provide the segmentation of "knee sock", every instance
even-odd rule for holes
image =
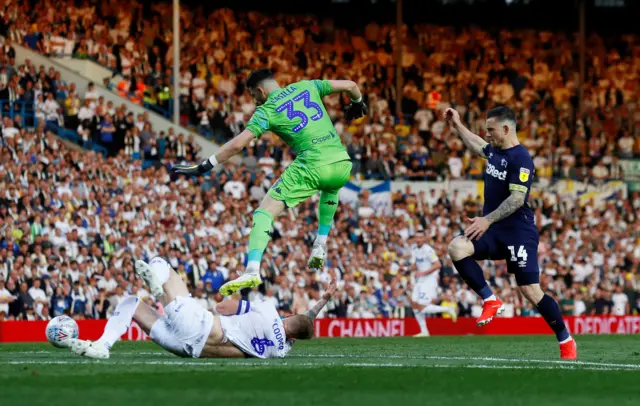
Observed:
[[[420,328],[420,332],[424,334],[424,333],[428,334],[429,332],[427,328],[426,321],[426,317],[424,313],[422,312],[415,312],[415,317],[418,323]]]
[[[539,312],[556,335],[557,339],[560,343],[564,342],[570,339],[571,337],[564,323],[558,304],[552,297],[545,294],[540,302],[536,305]]]
[[[133,296],[129,296],[122,300],[106,323],[105,329],[102,336],[98,341],[102,343],[109,350],[121,336],[127,332],[139,303],[140,299]]]
[[[156,257],[151,260],[149,264],[152,270],[157,277],[161,284],[165,283],[169,280],[170,276],[171,267],[167,261],[160,257]]]
[[[260,268],[260,262],[270,239],[270,234],[274,218],[270,213],[262,209],[259,209],[254,212],[253,219],[253,225],[250,233],[247,272],[250,273],[258,273]]]
[[[331,227],[331,225],[339,204],[338,191],[331,192],[323,191],[320,196],[319,217],[319,225],[318,234],[314,243],[314,245],[326,245],[327,240]]]
[[[472,257],[467,257],[457,261],[453,261],[454,266],[464,280],[469,286],[475,292],[485,300],[494,300],[495,298],[491,289],[484,278],[484,275],[482,269]]]

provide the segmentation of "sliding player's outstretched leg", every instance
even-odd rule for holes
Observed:
[[[481,316],[476,320],[477,326],[483,326],[491,322],[496,315],[500,314],[504,310],[503,303],[494,294],[484,278],[484,274],[476,259],[485,259],[489,252],[496,251],[493,237],[491,229],[483,235],[479,241],[472,242],[466,236],[460,236],[451,241],[448,248],[448,252],[453,261],[455,268],[470,288],[476,292],[483,300],[483,310]]]
[[[135,265],[136,273],[140,276],[150,289],[152,294],[165,306],[177,297],[189,297],[189,292],[187,287],[178,274],[174,271],[166,260],[160,257],[154,257],[149,264],[141,260],[136,260]]]
[[[79,355],[97,359],[108,359],[110,355],[110,349],[128,329],[140,303],[140,299],[133,296],[128,296],[120,302],[107,322],[102,336],[97,341],[93,341],[74,339],[70,340],[70,347],[73,352]]]

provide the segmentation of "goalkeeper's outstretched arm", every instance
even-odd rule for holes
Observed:
[[[331,94],[347,92],[349,94],[351,101],[358,101],[362,99],[362,95],[357,84],[350,80],[329,80],[331,88]]]
[[[368,113],[368,108],[363,99],[361,93],[357,84],[350,80],[328,80],[331,87],[331,94],[346,92],[350,95],[351,103],[345,108],[345,117],[347,120],[360,118]]]
[[[235,155],[242,151],[254,138],[254,134],[247,129],[246,129],[231,140],[226,143],[212,156],[204,160],[199,165],[174,165],[171,170],[176,173],[180,173],[190,175],[204,174],[214,168],[217,164],[225,162]]]

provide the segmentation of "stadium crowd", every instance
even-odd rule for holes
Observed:
[[[197,160],[198,148],[182,135],[155,133],[144,116],[136,117],[102,100],[99,92],[91,88],[82,96],[48,67],[15,66],[13,40],[46,54],[91,57],[125,76],[124,89],[148,85],[147,102],[164,103],[157,91],[170,83],[171,41],[162,5],[155,5],[153,18],[141,19],[142,9],[116,1],[85,3],[78,9],[71,2],[45,1],[28,8],[8,1],[1,12],[0,33],[6,40],[0,50],[0,100],[35,102],[36,128],[4,110],[0,174],[0,319],[46,319],[66,312],[77,318],[105,318],[126,294],[155,302],[133,271],[133,260],[165,255],[207,309],[222,299],[216,290],[244,266],[251,211],[294,157],[271,133],[254,142],[240,163],[226,166],[219,175],[199,179],[171,178],[166,168],[173,162]],[[640,153],[640,108],[637,76],[640,60],[638,37],[624,37],[612,47],[596,35],[590,38],[584,115],[576,115],[577,104],[574,45],[569,35],[528,31],[489,33],[479,29],[457,30],[444,27],[407,27],[402,117],[395,117],[392,47],[394,32],[387,26],[369,24],[359,36],[351,36],[343,29],[305,17],[266,17],[220,10],[207,17],[185,9],[181,77],[184,101],[182,114],[221,143],[242,129],[255,106],[242,85],[247,70],[266,64],[273,67],[282,83],[314,77],[351,77],[362,86],[372,114],[357,123],[343,122],[339,97],[327,98],[326,106],[353,159],[355,178],[435,180],[482,177],[483,161],[470,157],[438,113],[453,104],[473,131],[484,133],[482,111],[499,102],[517,109],[521,140],[533,154],[540,182],[559,177],[598,182],[623,176],[618,160]],[[405,259],[415,230],[427,229],[443,264],[440,281],[442,305],[457,306],[461,315],[477,315],[481,305],[474,294],[462,284],[446,254],[446,243],[461,229],[463,214],[474,216],[482,207],[473,195],[460,204],[452,196],[407,190],[394,196],[391,218],[377,215],[363,192],[356,207],[342,206],[329,241],[330,252],[325,271],[312,275],[305,266],[316,229],[316,201],[307,202],[277,219],[262,271],[265,284],[245,295],[273,300],[283,313],[300,312],[317,300],[329,278],[336,275],[344,287],[325,311],[332,316],[365,317],[409,315],[413,267]],[[640,311],[639,249],[640,197],[635,193],[604,206],[569,204],[550,193],[532,200],[541,233],[540,258],[543,288],[559,300],[565,314],[621,314]],[[486,264],[489,280],[508,307],[507,315],[535,315],[535,311],[517,294],[503,264]],[[47,122],[65,127],[108,148],[109,156],[69,148],[45,128]],[[140,157],[159,164],[143,170]]]
[[[222,284],[243,269],[251,214],[281,168],[256,165],[255,157],[248,155],[241,164],[228,165],[218,175],[201,178],[172,178],[167,169],[170,159],[163,157],[164,164],[142,170],[141,161],[128,159],[123,150],[116,158],[68,148],[49,132],[20,129],[21,136],[4,137],[1,153],[0,256],[0,319],[44,319],[67,312],[77,318],[105,318],[125,295],[134,295],[155,302],[133,271],[133,259],[149,259],[158,254],[166,257],[207,309],[223,298],[216,292]],[[355,208],[344,204],[338,212],[329,243],[329,253],[325,271],[311,274],[305,265],[316,230],[316,202],[311,200],[277,219],[261,271],[266,284],[247,293],[250,299],[263,298],[275,301],[282,313],[299,312],[314,302],[330,278],[336,276],[344,287],[327,308],[329,315],[356,317],[395,316],[411,315],[407,299],[411,291],[413,266],[406,259],[413,232],[423,227],[428,232],[443,264],[440,281],[443,304],[457,306],[461,315],[476,314],[480,309],[477,297],[462,285],[446,253],[446,244],[461,228],[463,214],[475,216],[481,205],[471,196],[459,205],[448,194],[414,193],[410,188],[394,196],[392,216],[377,216],[364,191]],[[566,314],[621,314],[639,310],[638,270],[640,251],[638,244],[640,197],[636,192],[627,199],[619,199],[601,208],[591,205],[569,207],[541,197],[532,201],[541,231],[540,257],[543,287],[560,300]],[[490,281],[509,308],[507,314],[534,315],[534,311],[518,296],[503,264],[485,265]]]
[[[640,39],[633,35],[606,40],[593,33],[588,40],[583,115],[578,114],[577,43],[570,34],[522,30],[491,32],[478,28],[456,28],[418,25],[404,28],[404,84],[400,117],[396,117],[393,48],[395,32],[392,26],[373,23],[356,32],[307,16],[272,16],[221,9],[207,15],[200,10],[182,7],[181,76],[182,114],[202,132],[221,143],[243,129],[255,106],[243,86],[248,70],[269,65],[283,83],[309,78],[351,78],[359,83],[371,108],[370,116],[357,123],[346,123],[340,115],[342,100],[337,97],[327,98],[327,107],[354,160],[354,176],[377,179],[437,180],[481,176],[483,163],[465,152],[462,144],[444,123],[439,112],[454,104],[473,131],[484,133],[482,112],[494,104],[507,104],[518,112],[520,137],[535,158],[538,178],[568,177],[590,181],[621,177],[616,157],[629,157],[640,153],[640,111],[639,96]],[[5,5],[0,32],[10,38],[4,49],[14,40],[46,54],[91,58],[123,75],[117,90],[154,104],[167,104],[172,71],[171,6],[160,2],[149,6],[116,0],[101,2],[84,1],[80,7],[70,0],[37,2],[33,7],[11,3]],[[271,158],[286,160],[287,151],[277,147]]]

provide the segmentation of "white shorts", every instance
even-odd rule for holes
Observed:
[[[202,307],[194,298],[188,297],[178,297],[164,307],[165,316],[155,323],[161,323],[165,324],[157,327],[154,323],[151,333],[158,332],[157,336],[151,338],[156,342],[168,350],[182,356],[197,358],[199,357],[211,331],[214,323],[214,318],[213,314]]]
[[[438,297],[437,292],[437,285],[427,284],[418,284],[414,286],[412,293],[412,301],[424,306],[425,305],[432,304],[432,301]]]

